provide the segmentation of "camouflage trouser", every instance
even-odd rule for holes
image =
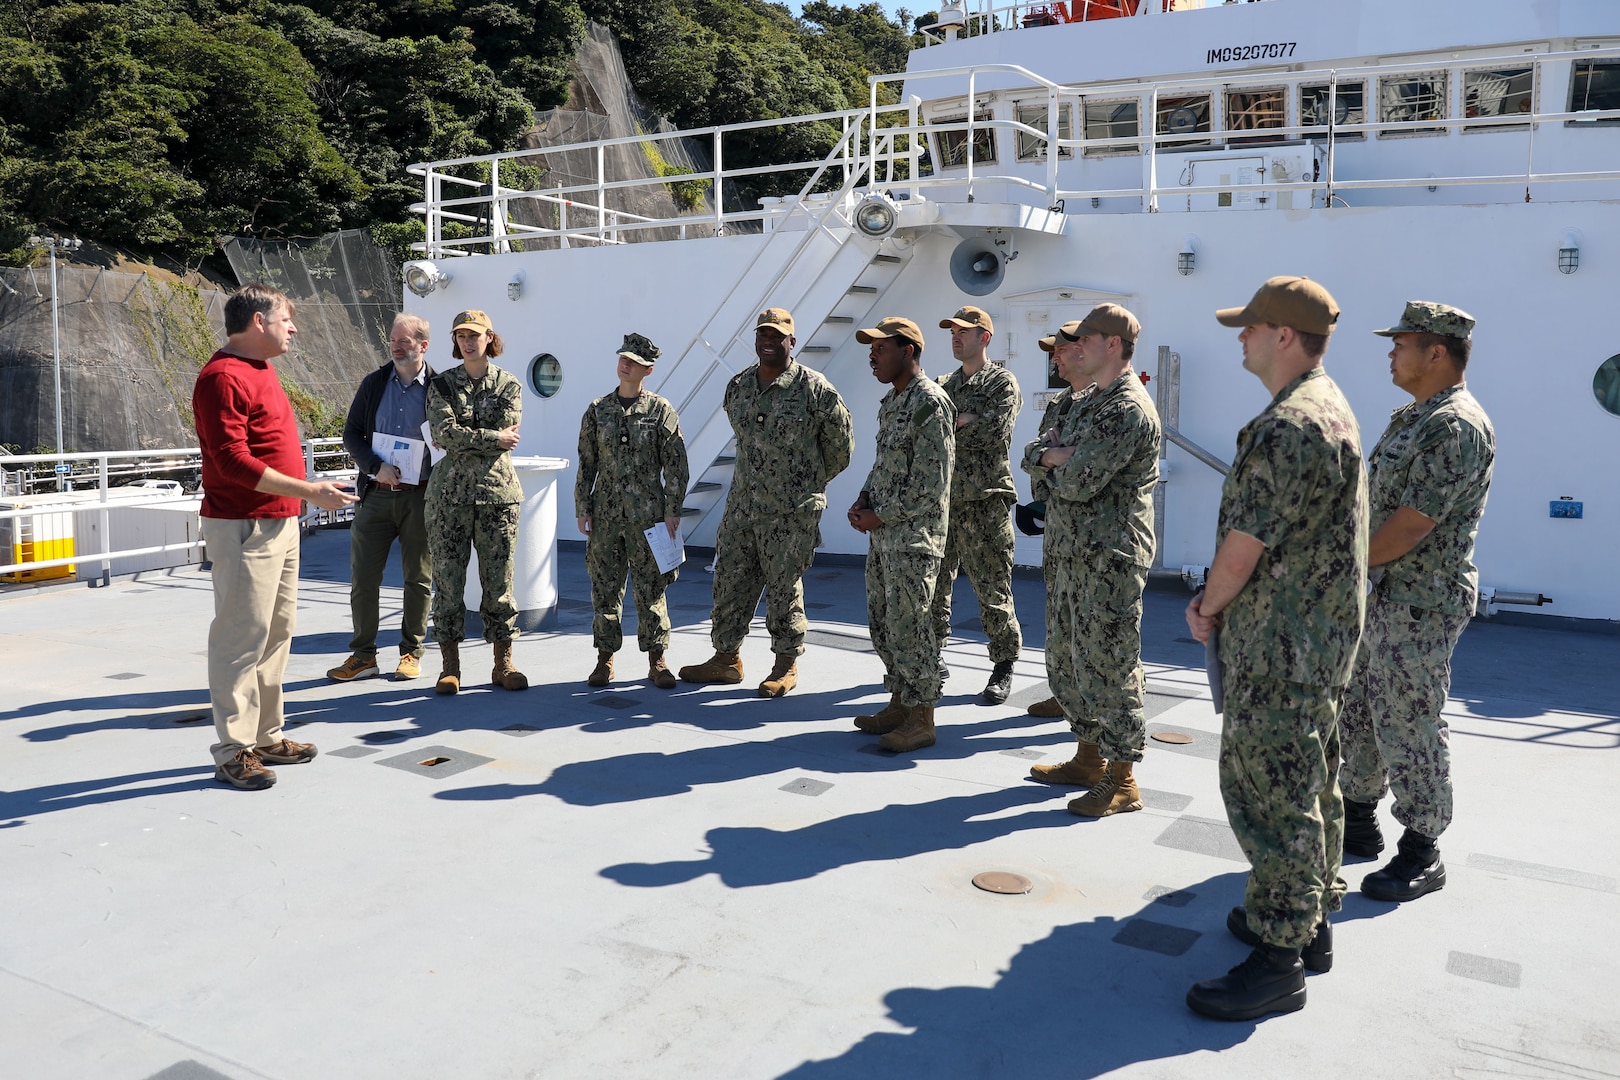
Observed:
[[[819,540],[820,510],[792,512],[777,515],[753,517],[734,511],[728,503],[720,524],[716,551],[711,639],[716,652],[736,653],[746,637],[763,589],[766,599],[766,623],[775,655],[802,655],[807,624],[803,599],[802,576],[812,563]]]
[[[1008,501],[998,497],[969,501],[952,500],[950,505],[947,540],[930,614],[936,639],[942,646],[949,636],[953,586],[959,565],[966,575],[979,601],[982,622],[989,639],[989,659],[994,663],[1017,660],[1023,642],[1015,612],[1011,586],[1015,541]]]
[[[1256,677],[1230,668],[1226,669],[1224,718],[1218,772],[1228,819],[1252,868],[1244,899],[1250,928],[1269,944],[1296,949],[1309,943],[1321,918],[1340,909],[1346,886],[1340,874],[1343,834],[1343,804],[1336,776],[1340,751],[1337,721],[1342,689]]]
[[[1450,659],[1470,617],[1420,609],[1374,596],[1369,602],[1361,644],[1341,715],[1344,762],[1340,777],[1345,797],[1360,802],[1377,802],[1389,788],[1395,793],[1394,816],[1404,825],[1428,837],[1439,837],[1453,819],[1448,726],[1442,714],[1450,683]]]
[[[608,522],[599,515],[593,517],[593,529],[587,541],[586,564],[591,583],[593,612],[593,644],[598,651],[615,652],[623,645],[621,611],[627,571],[630,577],[638,619],[637,642],[642,652],[665,651],[670,641],[670,625],[665,595],[666,586],[676,580],[678,569],[666,575],[660,573],[642,528],[629,524]]]
[[[462,641],[464,634],[464,593],[471,548],[477,548],[482,595],[479,610],[485,641],[496,642],[516,638],[516,609],[513,594],[514,567],[512,554],[519,528],[519,504],[470,504],[448,505],[429,498],[426,510],[429,550],[432,563],[432,611],[435,640],[441,643]]]
[[[1049,557],[1045,562],[1047,639],[1045,653],[1049,685],[1078,739],[1097,744],[1104,758],[1141,761],[1145,744],[1144,677],[1140,654],[1140,628],[1147,569],[1101,552],[1078,557]]]
[[[892,552],[873,548],[867,556],[866,569],[870,638],[885,666],[884,689],[899,697],[901,705],[934,705],[941,697],[941,681],[938,669],[939,648],[930,628],[929,609],[932,591],[938,575],[939,557],[912,551]]]

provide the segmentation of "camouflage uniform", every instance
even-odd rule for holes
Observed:
[[[873,511],[884,524],[870,532],[866,576],[870,635],[885,668],[884,687],[905,706],[933,706],[941,695],[938,645],[928,613],[945,546],[954,456],[954,405],[938,385],[919,373],[901,390],[890,389],[880,404],[875,462],[863,486]]]
[[[968,378],[960,368],[938,384],[950,398],[958,415],[975,414],[978,419],[955,431],[956,456],[952,477],[947,538],[931,609],[935,637],[942,647],[949,636],[953,586],[959,565],[965,571],[977,597],[993,663],[1017,660],[1022,643],[1011,587],[1015,540],[1009,509],[1017,498],[1009,463],[1009,447],[1022,399],[1016,378],[1000,365],[990,361],[975,375]]]
[[[432,564],[434,637],[440,643],[462,641],[464,626],[464,590],[470,546],[478,551],[482,597],[479,610],[485,641],[508,641],[517,636],[512,553],[517,534],[522,493],[508,452],[498,447],[497,433],[521,422],[522,391],[516,378],[492,364],[482,379],[472,380],[463,365],[437,374],[428,382],[427,413],[434,442],[447,453],[433,469],[427,491],[426,520]]]
[[[1396,793],[1394,815],[1402,824],[1427,837],[1438,837],[1453,819],[1447,723],[1441,714],[1449,688],[1451,655],[1478,601],[1478,575],[1471,558],[1494,467],[1494,432],[1487,415],[1467,390],[1458,385],[1396,410],[1370,458],[1369,475],[1371,521],[1381,524],[1404,504],[1437,522],[1435,528],[1409,552],[1385,566],[1369,601],[1365,631],[1342,714],[1345,761],[1340,777],[1346,799],[1375,804],[1391,786]]]
[[[819,522],[826,505],[826,485],[847,467],[853,452],[852,419],[839,394],[822,375],[791,360],[783,374],[761,390],[755,364],[738,374],[727,385],[723,404],[736,438],[736,465],[717,537],[711,641],[717,653],[735,653],[740,648],[764,590],[772,652],[779,656],[802,655],[807,622],[804,610],[802,580],[820,542]]]
[[[582,419],[578,448],[578,467],[574,497],[576,516],[592,518],[585,559],[592,589],[594,647],[600,652],[614,653],[622,646],[621,609],[627,571],[630,575],[638,618],[638,646],[642,652],[665,651],[671,635],[664,589],[678,576],[678,569],[661,575],[643,530],[652,525],[663,529],[666,518],[680,518],[689,475],[686,447],[676,411],[667,399],[645,390],[625,409],[615,390],[590,403]]]
[[[1162,429],[1155,408],[1134,371],[1128,369],[1106,387],[1089,388],[1084,394],[1063,394],[1047,411],[1059,431],[1059,445],[1076,447],[1074,457],[1055,469],[1037,464],[1048,445],[1043,436],[1024,447],[1023,464],[1048,505],[1042,555],[1048,593],[1046,657],[1050,687],[1078,739],[1098,746],[1104,758],[1140,762],[1145,741],[1144,680],[1140,656],[1142,596],[1155,548],[1152,496],[1157,481]]]
[[[1292,381],[1239,433],[1234,464],[1223,485],[1217,543],[1235,529],[1266,545],[1246,586],[1221,614],[1219,657],[1225,672],[1225,709],[1218,777],[1229,820],[1252,867],[1245,903],[1250,926],[1267,944],[1298,949],[1310,942],[1321,919],[1340,908],[1346,885],[1339,874],[1342,851],[1343,805],[1336,777],[1339,761],[1338,706],[1356,654],[1364,614],[1368,497],[1356,421],[1340,390],[1319,366]]]

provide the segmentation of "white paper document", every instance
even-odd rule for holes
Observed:
[[[436,465],[445,457],[447,452],[433,443],[430,422],[425,421],[422,425],[423,438],[430,455],[430,464]]]
[[[660,572],[668,573],[685,562],[684,544],[678,536],[672,537],[665,523],[659,523],[643,531]]]
[[[374,431],[372,442],[373,451],[382,459],[383,464],[392,465],[400,471],[400,483],[415,485],[421,483],[423,457],[426,444],[421,440]]]

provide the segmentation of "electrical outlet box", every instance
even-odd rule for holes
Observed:
[[[1581,519],[1583,515],[1583,503],[1579,501],[1561,499],[1549,503],[1549,517],[1553,518],[1574,519]]]

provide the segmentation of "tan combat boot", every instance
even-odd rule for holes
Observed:
[[[859,730],[871,734],[886,734],[896,729],[905,718],[906,710],[895,693],[891,695],[889,703],[876,713],[859,715],[854,718],[855,725]]]
[[[1060,718],[1063,714],[1062,708],[1055,697],[1050,698],[1034,703],[1027,708],[1027,715],[1043,718]]]
[[[441,655],[441,672],[435,687],[436,693],[448,695],[458,693],[460,686],[460,677],[459,642],[441,642],[439,647]]]
[[[782,696],[797,685],[796,655],[788,654],[776,654],[774,666],[769,676],[758,688],[759,696],[773,698]]]
[[[602,687],[608,685],[612,680],[614,673],[613,652],[599,649],[597,663],[586,680],[588,685],[592,687]]]
[[[898,753],[910,752],[933,745],[936,741],[934,719],[935,707],[931,705],[904,707],[907,713],[899,726],[881,738],[880,744],[884,749]]]
[[[697,684],[710,684],[714,683],[733,684],[740,683],[744,677],[743,666],[738,652],[716,652],[710,659],[699,665],[688,665],[680,669],[679,676],[682,681]]]
[[[1102,779],[1107,763],[1096,744],[1080,740],[1075,758],[1058,765],[1036,765],[1031,767],[1029,776],[1038,781],[1049,784],[1094,787]]]
[[[649,652],[649,678],[656,687],[662,689],[674,689],[677,684],[676,678],[667,665],[662,650],[654,652]]]
[[[1119,813],[1143,810],[1140,792],[1133,776],[1133,762],[1110,759],[1102,778],[1089,792],[1067,803],[1069,811],[1079,816],[1100,818]]]
[[[529,684],[525,675],[514,668],[512,664],[512,640],[494,642],[494,662],[491,679],[493,684],[509,691],[527,690]]]

